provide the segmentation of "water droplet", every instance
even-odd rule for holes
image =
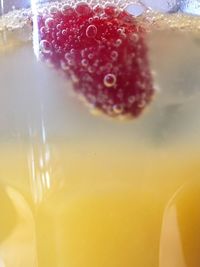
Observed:
[[[45,26],[48,28],[52,28],[54,26],[54,22],[53,18],[47,18],[45,21]]]
[[[46,41],[48,40],[43,40],[41,41],[40,42],[40,48],[41,52],[46,53],[50,53],[51,51],[51,46],[50,42]]]
[[[88,60],[86,59],[82,59],[81,63],[83,67],[87,67],[88,63]]]
[[[116,61],[118,57],[118,52],[116,51],[112,51],[111,54],[111,59],[114,61]]]
[[[115,114],[119,114],[123,113],[124,109],[122,105],[121,104],[117,104],[113,106],[113,110]]]
[[[66,5],[66,4],[62,6],[61,11],[63,15],[67,16],[71,16],[73,14],[74,10],[73,8],[68,5]]]
[[[86,36],[89,38],[95,38],[95,37],[97,33],[97,27],[94,25],[89,25],[86,30]]]
[[[115,86],[116,82],[116,76],[113,74],[107,74],[106,76],[105,74],[104,81],[104,85],[107,87],[111,87]]]

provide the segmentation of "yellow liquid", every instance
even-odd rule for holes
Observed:
[[[34,178],[25,166],[25,160],[30,151],[28,146],[21,147],[21,159],[16,154],[20,147],[4,147],[0,169],[7,174],[7,178],[12,179],[13,187],[1,185],[0,203],[1,210],[5,212],[4,219],[0,221],[0,254],[6,266],[80,266],[85,267],[120,266],[152,266],[191,267],[200,265],[198,253],[200,236],[198,224],[200,220],[199,209],[200,189],[198,181],[199,173],[199,149],[195,148],[192,150],[187,147],[178,146],[163,149],[147,148],[136,145],[122,147],[111,142],[107,149],[100,145],[88,143],[87,146],[71,145],[63,143],[50,146],[48,160],[53,169],[49,175],[50,181],[45,177],[46,169],[44,165],[39,167],[40,155],[34,153],[35,170],[41,175]],[[29,188],[33,188],[32,195],[37,194],[38,201],[35,205],[31,200],[31,192],[26,191],[28,187],[22,184],[30,179]],[[12,169],[8,172],[8,165],[12,164]],[[191,184],[195,184],[195,190],[191,189]],[[16,177],[20,178],[18,182],[14,181]],[[52,186],[48,189],[47,183]],[[11,252],[14,257],[9,257]]]

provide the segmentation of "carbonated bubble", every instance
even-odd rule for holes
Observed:
[[[133,3],[135,4],[131,4],[127,6],[126,11],[130,14],[136,17],[141,15],[146,11],[146,7],[140,3]],[[153,0],[155,1],[157,0]]]
[[[89,38],[95,38],[95,37],[97,33],[97,27],[94,25],[89,25],[86,30],[86,36]]]
[[[84,3],[79,3],[76,7],[76,9],[75,9],[78,14],[81,15],[88,15],[91,11],[90,6],[89,8],[88,4]]]
[[[83,60],[81,62],[82,66],[87,67],[88,63],[89,62],[85,59],[81,59]]]
[[[54,26],[54,22],[53,18],[47,18],[45,21],[45,26],[48,28],[52,28]]]
[[[112,51],[111,54],[111,59],[114,61],[116,61],[118,57],[118,52],[116,51]]]
[[[128,101],[131,105],[132,104],[134,103],[136,99],[135,100],[135,96],[129,96]]]
[[[113,87],[116,83],[116,76],[113,74],[107,74],[106,76],[105,74],[104,81],[104,85],[107,87]]]
[[[124,110],[122,105],[118,104],[117,104],[113,106],[113,110],[115,114],[121,114],[123,111]]]
[[[50,53],[51,51],[51,46],[50,42],[49,42],[46,40],[42,40],[40,43],[40,50],[44,53]]]
[[[121,39],[117,39],[115,43],[115,46],[118,47],[122,44],[122,40]]]
[[[66,16],[69,16],[73,14],[73,8],[68,5],[63,5],[61,9],[62,14]]]
[[[52,6],[49,8],[49,12],[52,14],[56,14],[58,12],[58,8],[56,6]]]

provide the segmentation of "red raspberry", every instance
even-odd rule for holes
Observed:
[[[151,100],[154,93],[153,83],[148,60],[148,50],[145,41],[145,30],[135,19],[124,11],[112,6],[92,8],[86,4],[81,3],[74,8],[65,4],[59,9],[54,9],[42,14],[38,15],[38,21],[40,36],[40,52],[44,61],[51,62],[56,69],[60,69],[72,80],[74,89],[91,107],[99,110],[108,115],[115,117],[121,116],[136,117],[141,113]]]

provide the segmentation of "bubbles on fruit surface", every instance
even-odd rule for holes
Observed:
[[[117,39],[115,43],[115,46],[118,47],[122,44],[122,40],[121,39]]]
[[[118,52],[114,50],[111,52],[111,59],[114,61],[116,61],[118,57]]]
[[[52,49],[50,42],[47,41],[47,40],[44,40],[40,41],[40,42],[39,46],[40,44],[40,48],[41,52],[47,54],[51,52],[51,47]]]
[[[90,14],[91,10],[90,6],[86,3],[78,3],[76,6],[75,11],[76,11],[78,15],[86,15]]]
[[[88,65],[88,60],[86,59],[82,59],[81,63],[83,67],[87,67]]]
[[[116,84],[116,76],[113,74],[109,74],[105,75],[105,76],[103,81],[105,86],[109,88],[115,86]]]
[[[57,6],[53,5],[54,6],[50,6],[49,11],[50,14],[55,14],[59,11],[58,10]]]
[[[86,36],[89,38],[95,38],[95,37],[97,33],[97,27],[94,25],[89,25],[86,30]]]
[[[64,4],[61,9],[62,14],[66,16],[71,16],[73,13],[74,12],[72,7],[66,4]]]
[[[54,26],[54,19],[52,18],[48,18],[45,20],[45,24],[46,28],[50,28]]]
[[[113,107],[113,112],[118,115],[123,113],[124,109],[122,105],[120,104],[115,104]]]

